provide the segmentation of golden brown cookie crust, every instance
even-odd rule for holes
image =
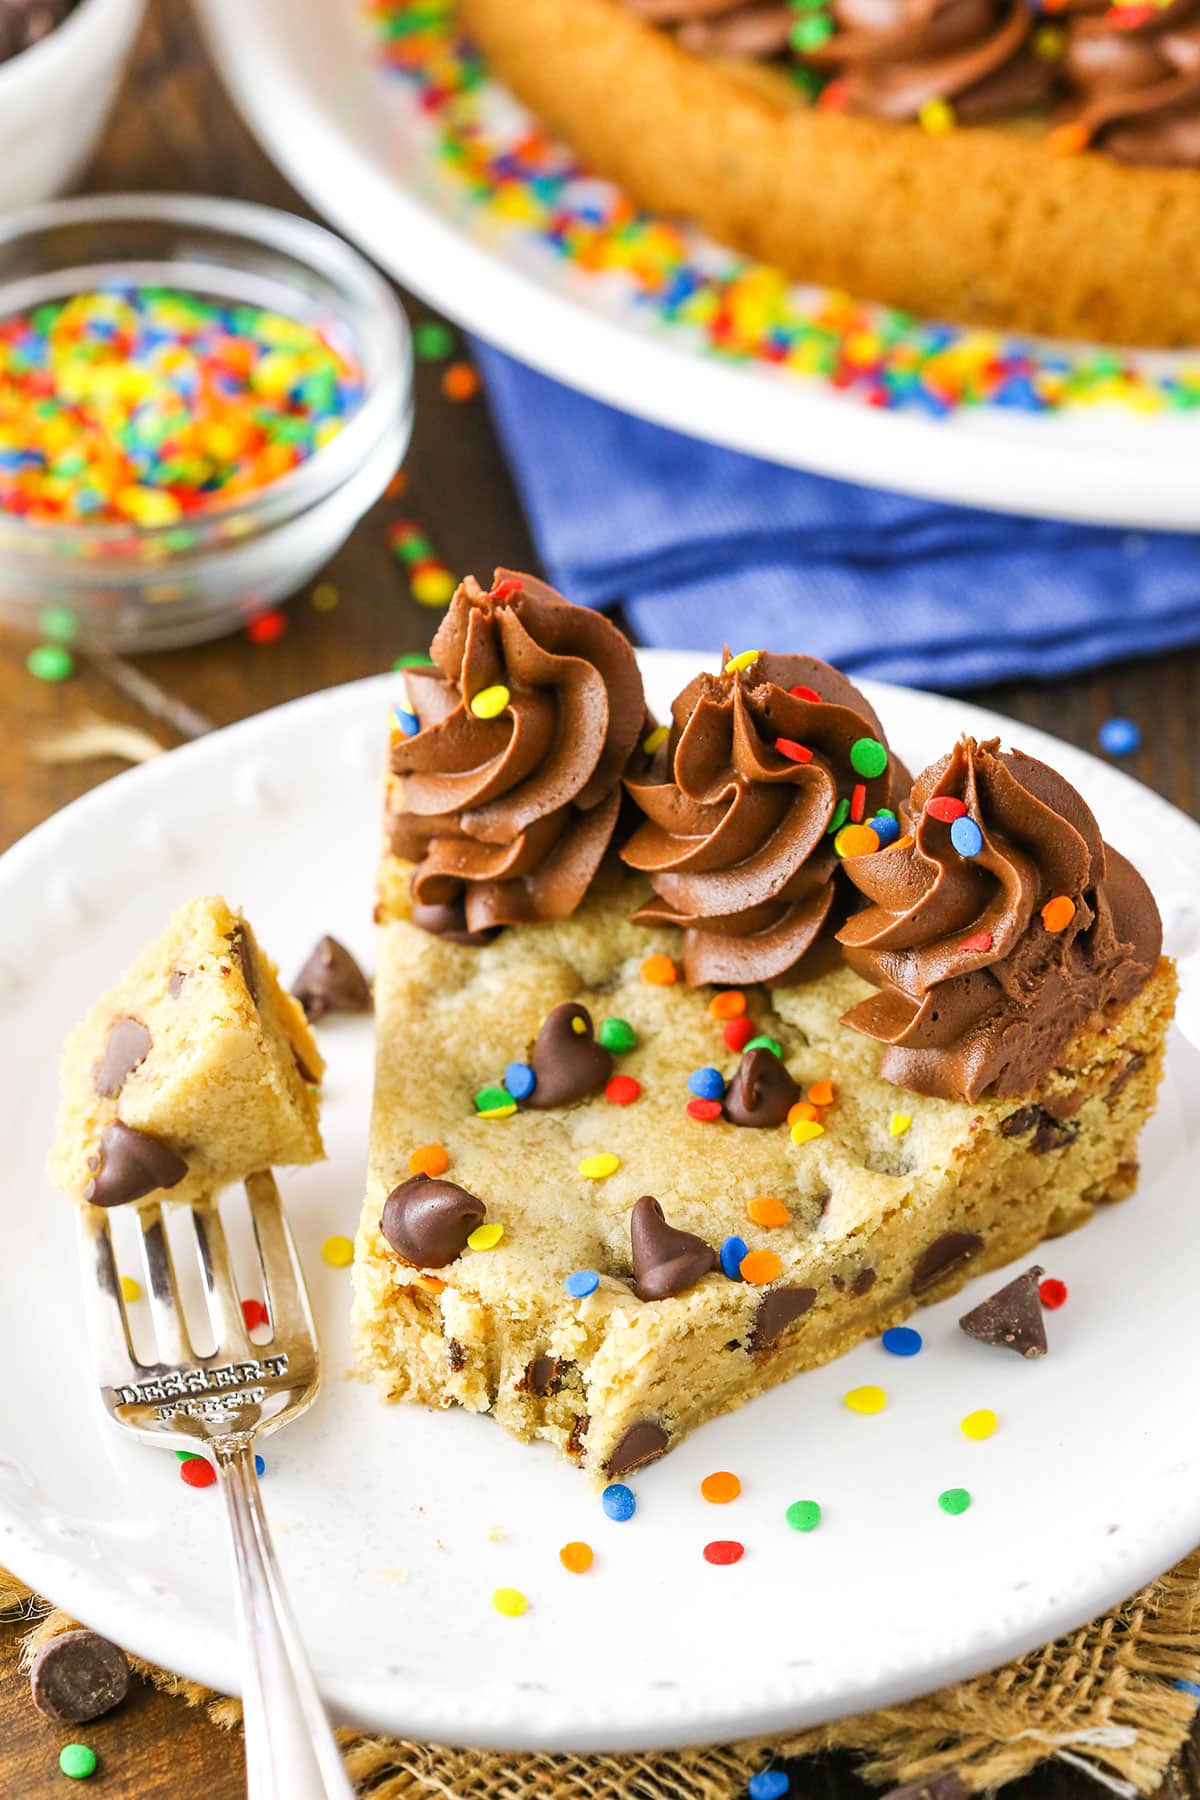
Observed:
[[[1116,343],[1176,346],[1200,343],[1200,289],[1189,277],[1200,258],[1200,171],[1128,167],[1099,152],[1055,157],[1038,134],[979,126],[936,137],[918,127],[824,113],[780,100],[771,84],[681,51],[668,34],[645,25],[614,0],[459,0],[462,18],[494,72],[593,170],[617,181],[641,206],[694,219],[721,242],[804,278],[938,319]]]

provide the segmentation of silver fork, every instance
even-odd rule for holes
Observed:
[[[266,1291],[272,1341],[261,1349],[250,1341],[233,1275],[224,1230],[216,1208],[174,1207],[191,1222],[216,1348],[210,1356],[194,1353],[160,1205],[138,1208],[157,1361],[143,1364],[135,1352],[113,1249],[109,1214],[98,1208],[81,1208],[78,1230],[86,1310],[104,1406],[113,1421],[142,1440],[205,1455],[214,1465],[226,1503],[238,1586],[248,1800],[353,1800],[354,1794],[320,1700],[283,1588],[261,1500],[254,1460],[255,1439],[293,1420],[314,1401],[319,1381],[319,1351],[304,1278],[272,1173],[253,1174],[245,1184]]]

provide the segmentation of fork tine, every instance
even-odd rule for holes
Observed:
[[[315,1331],[299,1257],[273,1173],[267,1170],[248,1177],[245,1186],[266,1287],[271,1328],[275,1338],[301,1332],[315,1339]]]
[[[145,1265],[148,1278],[149,1302],[155,1337],[157,1361],[166,1364],[180,1364],[194,1354],[180,1297],[176,1274],[160,1206],[156,1202],[140,1210]]]
[[[247,1333],[236,1283],[233,1275],[223,1223],[215,1206],[190,1208],[190,1215],[199,1251],[202,1276],[216,1340],[214,1355],[244,1358],[254,1353]]]
[[[105,1212],[98,1208],[82,1207],[78,1211],[77,1226],[81,1265],[84,1275],[84,1304],[99,1379],[104,1386],[114,1388],[126,1385],[140,1375],[142,1369],[133,1346],[111,1239],[110,1222]]]

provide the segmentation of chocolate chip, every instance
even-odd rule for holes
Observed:
[[[257,970],[254,954],[246,928],[239,923],[228,936],[228,940],[231,955],[239,967],[252,1003],[257,1007],[259,998]]]
[[[950,1770],[895,1788],[879,1800],[966,1800],[967,1790],[955,1771]]]
[[[379,1228],[386,1241],[407,1261],[423,1268],[440,1268],[455,1260],[466,1247],[468,1236],[485,1219],[486,1207],[482,1201],[452,1182],[417,1174],[398,1185],[385,1199]]]
[[[661,1300],[688,1291],[706,1274],[717,1267],[717,1253],[699,1236],[672,1226],[666,1221],[660,1203],[648,1194],[636,1202],[630,1217],[631,1249],[635,1291],[643,1301]]]
[[[750,1339],[751,1351],[760,1352],[772,1348],[782,1334],[792,1323],[810,1310],[817,1297],[816,1290],[810,1287],[780,1287],[768,1291],[763,1297],[756,1312]]]
[[[1137,1052],[1132,1054],[1124,1066],[1115,1077],[1108,1088],[1108,1097],[1110,1101],[1118,1095],[1132,1076],[1144,1066],[1146,1058],[1143,1053]]]
[[[172,998],[178,998],[187,979],[187,973],[174,967],[168,976],[167,987],[168,994]]]
[[[982,1248],[983,1240],[978,1234],[958,1231],[951,1231],[942,1234],[930,1244],[918,1259],[913,1272],[911,1288],[912,1295],[920,1295],[937,1285],[953,1270],[968,1260]]]
[[[766,1047],[746,1051],[724,1097],[724,1112],[727,1119],[740,1126],[759,1128],[774,1127],[784,1122],[800,1091],[780,1058]]]
[[[1029,1147],[1032,1153],[1040,1155],[1052,1151],[1063,1149],[1072,1143],[1078,1132],[1078,1125],[1070,1125],[1062,1122],[1043,1112],[1031,1143]]]
[[[960,1327],[966,1335],[982,1343],[1007,1347],[1028,1358],[1046,1355],[1047,1347],[1043,1314],[1038,1288],[1043,1269],[1036,1264],[959,1319]]]
[[[110,1207],[139,1199],[159,1189],[170,1189],[179,1183],[188,1173],[188,1164],[165,1144],[150,1135],[115,1121],[101,1132],[96,1172],[84,1191],[84,1199],[97,1206]]]
[[[317,1077],[308,1067],[298,1050],[293,1045],[293,1057],[296,1069],[302,1080],[310,1086],[318,1085]]]
[[[640,1421],[627,1429],[610,1455],[604,1466],[606,1472],[613,1476],[625,1475],[662,1456],[670,1445],[669,1435],[663,1427],[654,1421]]]
[[[466,1355],[461,1344],[455,1338],[448,1338],[447,1343],[447,1362],[451,1372],[458,1372],[466,1365]]]
[[[111,1098],[119,1094],[128,1076],[142,1063],[152,1047],[151,1033],[140,1020],[127,1016],[115,1020],[110,1027],[103,1053],[93,1071],[93,1086],[98,1095]]]
[[[451,903],[421,903],[413,901],[411,915],[412,923],[420,928],[449,942],[470,946],[487,944],[498,933],[493,928],[471,931],[466,924],[465,909],[462,901]]]
[[[1002,1135],[1007,1137],[1018,1136],[1034,1129],[1041,1115],[1038,1106],[1026,1106],[1014,1112],[1001,1121],[999,1129]]]
[[[333,937],[326,935],[319,940],[292,984],[292,994],[300,1003],[310,1023],[315,1023],[328,1012],[363,1013],[371,1009],[371,991],[365,975],[351,953]]]
[[[611,1053],[594,1039],[593,1021],[587,1009],[580,1004],[568,1002],[556,1006],[547,1016],[536,1039],[530,1060],[536,1079],[536,1085],[526,1104],[531,1107],[544,1109],[567,1105],[600,1092],[612,1073],[613,1061]]]
[[[528,1364],[518,1385],[518,1391],[531,1393],[539,1398],[547,1398],[556,1393],[561,1385],[559,1359],[548,1355],[542,1355],[532,1359]]]
[[[862,1297],[869,1291],[876,1281],[876,1272],[874,1268],[867,1268],[860,1271],[853,1280],[850,1291],[853,1297]]]
[[[567,1454],[576,1457],[582,1456],[584,1452],[584,1443],[590,1423],[590,1415],[582,1414],[577,1417],[572,1425],[565,1447]]]
[[[75,1725],[92,1721],[115,1709],[126,1697],[131,1674],[125,1655],[116,1645],[87,1629],[76,1629],[57,1636],[40,1651],[29,1672],[32,1698],[39,1711],[58,1724]]]

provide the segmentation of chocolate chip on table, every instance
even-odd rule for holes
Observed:
[[[761,1047],[745,1051],[724,1097],[724,1116],[736,1125],[754,1128],[769,1128],[784,1123],[791,1107],[799,1096],[800,1091],[781,1059],[771,1049]]]
[[[486,1204],[454,1183],[418,1174],[399,1184],[386,1198],[379,1225],[383,1237],[403,1259],[421,1268],[441,1268],[455,1260],[465,1249],[469,1235],[486,1217]]]
[[[792,1323],[810,1310],[817,1297],[816,1289],[809,1287],[781,1287],[769,1290],[763,1297],[756,1312],[750,1339],[750,1350],[760,1352],[773,1348],[782,1334]]]
[[[170,1189],[179,1183],[188,1173],[188,1164],[164,1143],[150,1135],[116,1121],[104,1128],[99,1141],[99,1153],[87,1162],[95,1172],[84,1190],[83,1198],[95,1206],[110,1207],[142,1198],[158,1189]]]
[[[362,1013],[371,1010],[371,989],[362,969],[349,951],[336,939],[326,934],[317,943],[294,980],[291,991],[302,1007],[309,1022],[314,1024],[329,1012]]]
[[[631,1247],[635,1292],[644,1301],[660,1300],[687,1292],[719,1264],[717,1254],[700,1236],[671,1226],[665,1219],[661,1205],[654,1197],[647,1195],[636,1201],[630,1216]]]
[[[915,1263],[911,1284],[911,1294],[921,1295],[935,1286],[982,1248],[983,1240],[978,1234],[958,1231],[950,1231],[942,1234],[927,1247]]]
[[[604,1466],[605,1472],[613,1476],[625,1475],[663,1455],[669,1446],[670,1438],[666,1430],[655,1421],[640,1421],[629,1427],[611,1453]]]
[[[230,954],[239,967],[252,1003],[257,1007],[259,999],[257,971],[254,954],[245,926],[238,924],[228,938]]]
[[[117,1707],[126,1697],[130,1679],[129,1665],[123,1652],[114,1644],[87,1629],[78,1629],[58,1635],[40,1651],[29,1672],[32,1698],[39,1711],[58,1724],[75,1725],[95,1720]]]
[[[611,1053],[595,1040],[593,1022],[587,1008],[577,1003],[567,1002],[554,1007],[544,1020],[529,1059],[537,1082],[526,1103],[529,1107],[543,1109],[564,1106],[601,1092],[612,1073],[613,1061]]]
[[[145,1059],[152,1047],[151,1033],[139,1019],[127,1016],[114,1020],[110,1027],[103,1052],[93,1071],[93,1085],[98,1096],[113,1098],[119,1094],[127,1078]]]
[[[1045,1355],[1047,1350],[1043,1311],[1037,1285],[1044,1272],[1041,1266],[1034,1265],[959,1319],[959,1326],[965,1334],[981,1343],[1009,1348],[1028,1359]]]

